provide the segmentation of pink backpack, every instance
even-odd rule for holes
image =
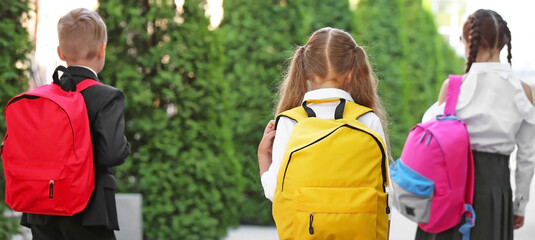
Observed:
[[[469,239],[470,228],[475,224],[475,214],[472,207],[474,182],[473,160],[469,137],[465,123],[454,115],[462,80],[461,76],[449,75],[449,84],[444,114],[424,123],[417,124],[410,132],[405,143],[401,157],[390,166],[390,171],[394,193],[392,194],[394,206],[405,216],[418,224],[422,230],[432,233],[438,233],[451,228],[460,223],[462,217],[466,212],[466,222],[459,231],[463,234],[463,239]]]

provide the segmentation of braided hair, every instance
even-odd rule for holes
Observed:
[[[463,38],[467,40],[469,47],[465,72],[469,71],[473,63],[476,62],[478,51],[480,48],[501,50],[506,44],[508,48],[508,54],[507,58],[510,65],[512,56],[511,51],[511,33],[507,25],[507,23],[499,14],[492,10],[480,9],[469,16],[463,27]]]

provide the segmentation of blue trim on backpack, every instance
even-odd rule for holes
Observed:
[[[440,121],[455,120],[460,120],[457,116],[453,115],[437,115],[436,118],[436,120]]]
[[[465,209],[466,211],[471,213],[472,217],[466,217],[465,219],[465,223],[460,227],[459,231],[463,236],[462,240],[469,240],[470,238],[470,232],[471,228],[475,225],[476,217],[475,211],[474,211],[473,207],[469,204],[465,204]]]
[[[425,177],[404,164],[401,159],[397,159],[390,167],[390,171],[392,180],[407,191],[420,196],[428,197],[432,196],[434,189],[434,182]]]

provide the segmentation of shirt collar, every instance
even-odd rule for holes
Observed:
[[[354,102],[354,101],[350,94],[347,92],[341,89],[335,88],[320,88],[322,89],[318,89],[307,92],[304,96],[303,102],[307,100],[316,99],[325,99],[338,98],[342,98],[348,101],[350,101]]]
[[[89,70],[96,76],[98,76],[96,72],[92,69],[86,66],[80,65],[73,65],[68,67],[79,67],[84,68]]]
[[[470,72],[475,71],[488,71],[507,72],[512,72],[511,66],[509,64],[497,62],[474,62],[470,68]]]

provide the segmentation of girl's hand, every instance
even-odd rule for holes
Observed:
[[[272,150],[273,142],[275,135],[275,122],[276,121],[272,120],[267,123],[263,136],[263,137],[258,147],[258,158],[260,174],[261,175],[266,171],[268,170],[272,162]]]
[[[524,225],[524,218],[525,217],[521,216],[514,215],[514,229],[518,229]]]

